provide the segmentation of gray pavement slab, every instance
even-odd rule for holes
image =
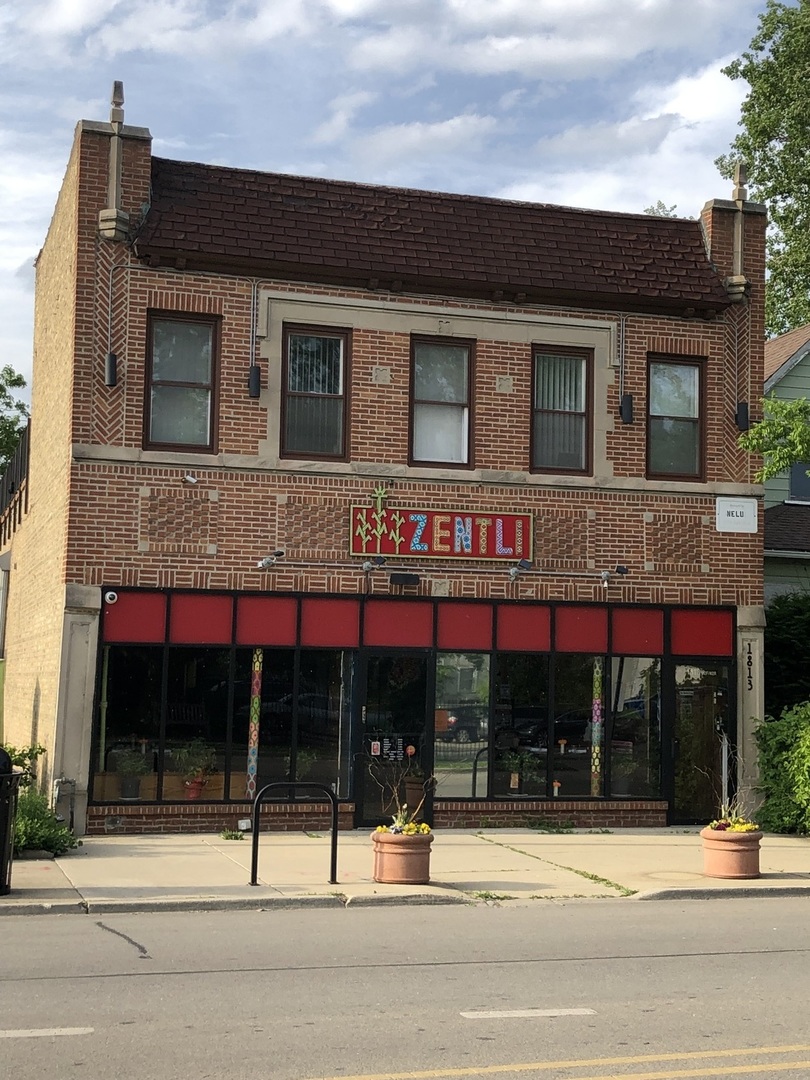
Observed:
[[[636,899],[706,898],[726,896],[810,895],[810,838],[765,836],[761,851],[762,877],[753,881],[721,881],[703,876],[701,843],[696,829],[626,830],[608,833],[582,830],[566,833],[546,833],[527,829],[439,830],[432,849],[431,883],[424,886],[396,886],[374,883],[369,829],[339,834],[337,884],[329,884],[329,833],[261,833],[258,887],[249,886],[252,840],[228,841],[215,834],[88,837],[77,850],[57,859],[18,859],[12,867],[12,892],[0,899],[0,914],[71,913],[158,910],[197,910],[419,903],[494,903],[513,905],[542,900],[632,896]]]

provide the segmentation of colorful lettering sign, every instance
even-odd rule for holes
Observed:
[[[351,555],[438,559],[503,560],[532,559],[532,516],[527,514],[506,514],[469,510],[431,510],[420,508],[393,508],[384,505],[387,498],[386,489],[377,487],[371,507],[353,506],[351,512]]]

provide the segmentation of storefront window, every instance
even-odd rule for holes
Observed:
[[[549,679],[549,657],[537,654],[502,653],[498,655],[495,676],[494,730],[492,744],[492,795],[497,798],[520,795],[545,797],[547,790]]]
[[[164,801],[201,798],[207,800],[223,800],[227,742],[228,694],[231,650],[227,649],[184,647],[169,649],[167,691],[165,748],[163,758],[162,797]]]
[[[294,761],[291,765],[291,774],[295,779],[334,787],[340,797],[348,797],[350,772],[350,727],[352,674],[351,653],[330,650],[326,651],[302,651],[300,658],[300,688],[297,703],[297,742]]]
[[[620,657],[612,659],[612,730],[610,746],[610,794],[616,796],[659,797],[661,791],[660,660],[647,658]]]
[[[468,798],[485,796],[487,771],[486,751],[489,729],[490,656],[483,653],[439,653],[436,659],[435,742],[435,759],[436,795],[440,798]]]
[[[556,656],[554,671],[554,701],[551,752],[552,762],[552,795],[562,798],[604,795],[604,685],[605,677],[603,656],[582,656],[573,654]]]
[[[160,720],[160,694],[163,648],[151,646],[105,646],[102,651],[96,747],[94,755],[93,800],[100,802],[112,802],[120,800],[155,800],[157,791]]]

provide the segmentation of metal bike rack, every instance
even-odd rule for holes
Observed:
[[[262,787],[255,796],[252,813],[252,853],[250,886],[258,886],[259,832],[260,809],[267,793],[274,789],[306,789],[326,796],[331,805],[330,875],[328,884],[337,884],[337,857],[338,811],[337,797],[332,789],[320,784],[304,782],[273,782]],[[277,801],[296,803],[296,798]],[[313,798],[301,801],[314,801]]]

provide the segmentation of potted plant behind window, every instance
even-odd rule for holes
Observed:
[[[405,757],[402,762],[391,762],[372,757],[368,763],[369,774],[381,791],[381,803],[384,813],[392,810],[391,825],[381,825],[371,834],[374,856],[373,880],[379,883],[396,884],[428,884],[430,877],[430,858],[433,835],[428,824],[419,820],[428,795],[435,785],[435,777],[424,779],[420,768],[415,760],[416,748],[410,745],[405,748]],[[418,800],[414,806],[408,806],[406,792],[410,790]]]
[[[137,749],[123,749],[115,752],[115,769],[119,776],[119,788],[121,800],[136,800],[140,798],[140,791],[141,777],[153,770],[148,756]]]
[[[187,800],[197,800],[201,798],[203,789],[208,782],[208,778],[216,770],[216,755],[214,747],[200,739],[195,739],[184,747],[177,750],[174,755],[177,771],[183,776]]]

